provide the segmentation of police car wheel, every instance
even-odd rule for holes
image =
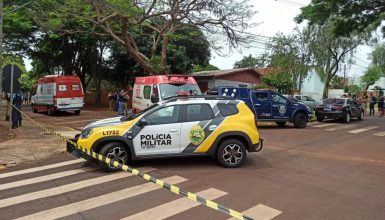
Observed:
[[[129,152],[124,144],[117,142],[109,142],[103,146],[99,152],[99,154],[100,154],[106,157],[117,161],[122,164],[127,164],[127,163],[129,159]],[[98,161],[101,166],[103,170],[111,172],[112,171],[117,171],[120,169],[111,165],[107,165],[104,161]]]
[[[306,127],[308,118],[307,117],[304,113],[298,113],[294,118],[294,126],[297,128],[304,128]]]
[[[217,151],[217,158],[219,163],[223,166],[227,168],[234,168],[240,166],[244,161],[246,157],[246,152],[244,144],[240,141],[235,139],[224,140],[220,145]]]

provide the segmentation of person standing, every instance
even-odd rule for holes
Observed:
[[[124,89],[123,91],[122,89],[118,95],[117,99],[118,107],[118,115],[123,116],[124,114]]]
[[[21,91],[17,92],[19,93],[13,94],[13,95],[12,117],[12,129],[15,129],[22,126],[22,119],[21,112],[20,112],[23,101],[23,95]]]
[[[372,94],[374,93],[371,93],[370,96],[369,100],[369,104],[370,110],[369,115],[374,115],[375,111],[374,108],[375,104],[377,101],[376,97]]]
[[[382,117],[384,113],[383,110],[384,112],[384,97],[385,96],[381,95],[378,100],[378,106],[379,116]]]
[[[365,95],[363,95],[362,99],[360,101],[362,110],[363,110],[364,115],[366,115],[367,104],[368,102],[368,97]]]
[[[113,111],[114,103],[114,96],[113,92],[109,92],[108,95],[109,109],[111,111]]]

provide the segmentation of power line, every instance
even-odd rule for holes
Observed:
[[[274,1],[278,1],[285,4],[296,7],[303,7],[306,6],[301,3],[295,1],[289,0],[276,0]]]

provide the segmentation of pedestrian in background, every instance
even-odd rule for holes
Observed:
[[[130,96],[129,98],[128,92],[125,91],[124,96],[124,114],[127,115],[128,113],[128,103],[130,100]]]
[[[13,93],[13,98],[12,103],[13,101],[12,112],[12,129],[15,129],[22,126],[22,119],[21,112],[18,110],[21,110],[21,107],[24,99],[23,98],[23,94],[20,90],[18,93],[14,94]]]
[[[369,104],[369,106],[370,110],[369,115],[374,115],[375,112],[374,107],[377,101],[376,97],[372,94],[374,93],[370,93]]]
[[[384,113],[383,110],[384,112],[384,97],[385,96],[381,95],[378,100],[378,106],[379,116],[382,117]]]
[[[109,109],[111,111],[115,110],[114,109],[115,102],[114,99],[115,99],[114,94],[111,90],[108,94]]]
[[[364,115],[366,115],[367,104],[368,102],[368,97],[365,95],[364,94],[360,101],[361,105],[361,107],[363,110]]]
[[[124,103],[125,103],[124,99],[125,101],[124,96],[124,90],[121,90],[119,94],[118,95],[117,99],[118,107],[118,115],[123,116],[124,114]]]

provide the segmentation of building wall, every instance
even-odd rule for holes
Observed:
[[[303,81],[301,90],[301,94],[310,96],[314,99],[317,100],[321,100],[322,98],[323,91],[324,87],[324,83],[321,80],[320,76],[316,73],[314,69],[310,70],[307,76]]]
[[[377,82],[376,80],[376,83],[370,86],[368,90],[369,91],[374,91],[375,86],[381,87],[381,88],[385,89],[385,77],[381,77]]]
[[[233,81],[242,82],[240,83],[257,84],[261,84],[261,82],[260,75],[254,71],[253,70],[249,70],[245,71],[239,72],[232,74],[216,77],[222,80]]]
[[[212,87],[225,86],[232,86],[236,87],[241,86],[245,86],[249,87],[253,84],[249,83],[247,83],[236,81],[226,80],[220,79],[216,79],[218,80],[212,80],[212,81],[211,85],[215,85]]]

